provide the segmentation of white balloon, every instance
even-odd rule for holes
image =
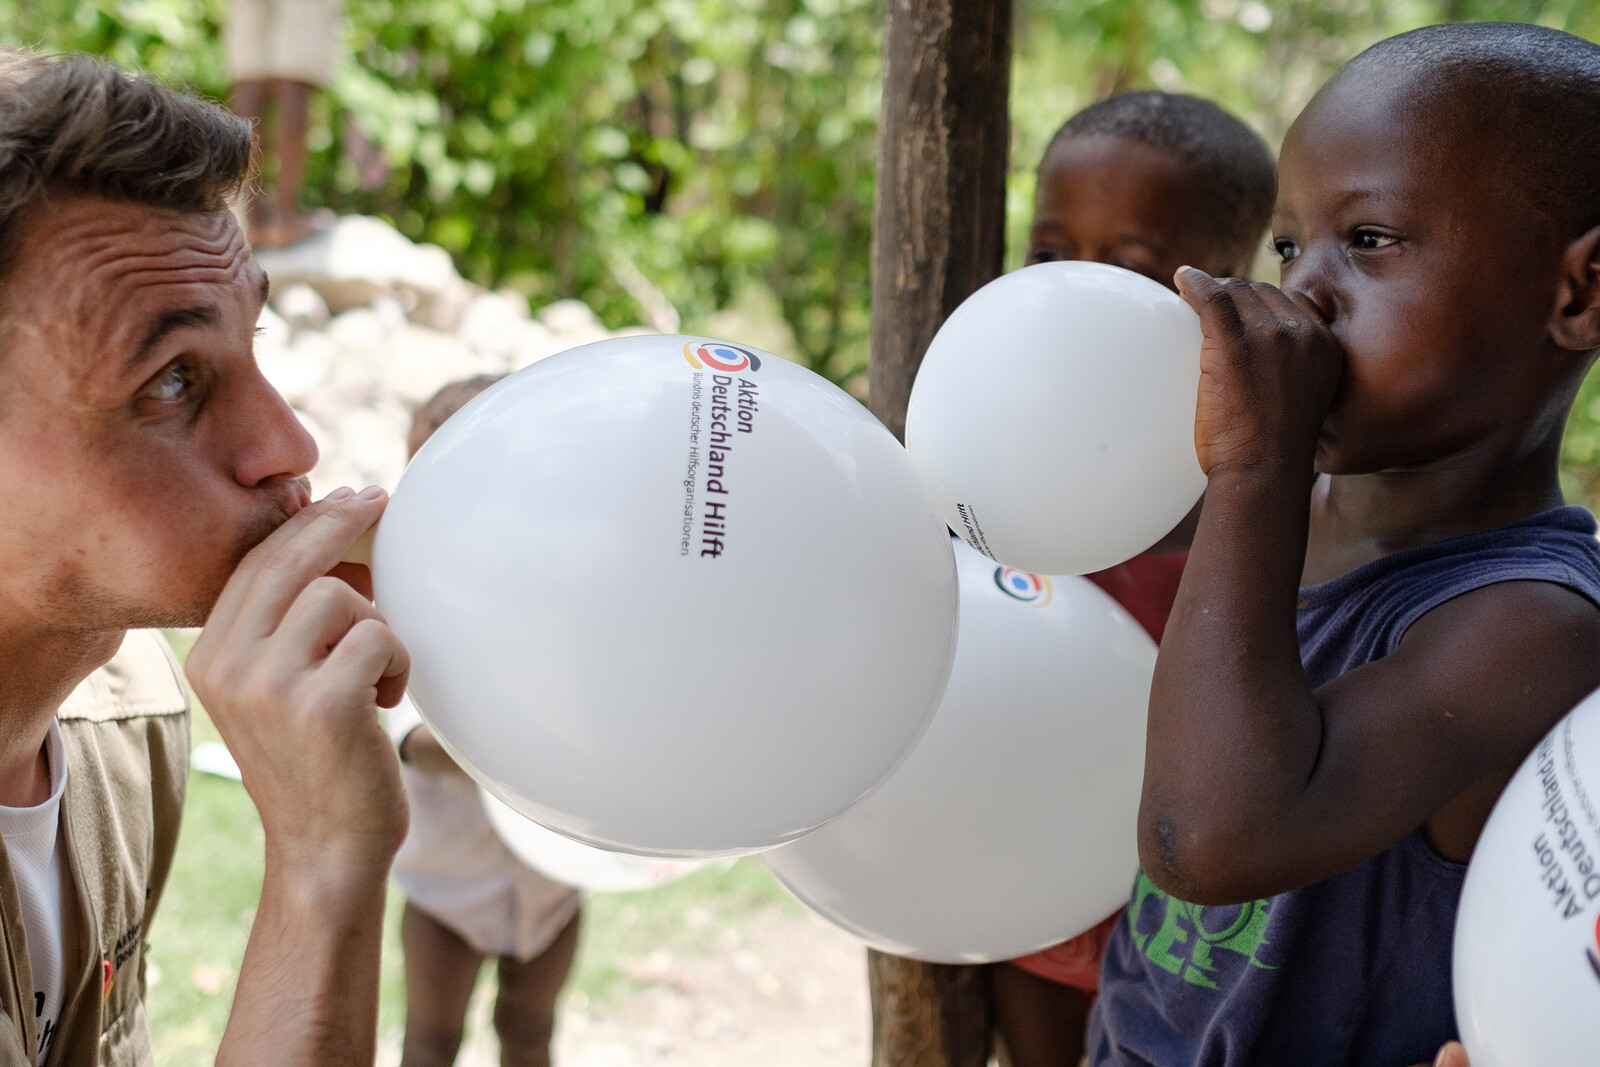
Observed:
[[[990,282],[955,310],[933,340],[913,385],[906,421],[906,445],[950,526],[974,548],[1005,564],[1039,573],[1082,574],[1105,569],[1143,552],[1176,526],[1198,500],[1206,485],[1193,444],[1202,335],[1197,315],[1171,291],[1131,271],[1092,262],[1053,262],[1027,267]]]
[[[726,343],[686,337],[642,336],[608,340],[538,362],[484,392],[441,428],[417,455],[393,495],[372,547],[377,604],[412,655],[411,691],[440,742],[489,791],[526,816],[586,843],[649,856],[701,858],[755,851],[801,835],[844,811],[879,784],[921,735],[942,693],[954,644],[957,593],[948,538],[925,486],[898,443],[856,400],[815,374],[780,358]]]
[[[484,809],[497,836],[518,859],[556,881],[582,890],[602,892],[632,891],[653,888],[676,880],[700,868],[702,862],[662,859],[615,852],[586,845],[533,822],[480,788],[480,796]]]
[[[1453,948],[1453,985],[1457,1021],[1472,1067],[1581,1067],[1600,1059],[1600,838],[1600,692],[1586,698],[1551,731],[1518,770],[1495,807],[1473,853],[1459,905]]]
[[[763,855],[768,867],[798,899],[820,915],[883,951],[933,962],[978,962],[1013,958],[1061,942],[1095,925],[1125,902],[1137,869],[1136,823],[1142,781],[1147,704],[1156,646],[1132,618],[1090,581],[1075,577],[1046,578],[1002,567],[964,546],[957,547],[963,622],[949,685],[932,726],[906,763],[882,788],[848,813],[802,839]]]

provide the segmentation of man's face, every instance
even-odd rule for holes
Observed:
[[[316,461],[316,446],[257,368],[253,356],[254,328],[265,298],[265,280],[230,212],[175,214],[86,196],[59,196],[30,216],[0,306],[0,587],[0,618],[48,628],[89,630],[201,623],[241,556],[309,500],[304,475]]]
[[[1171,289],[1177,268],[1191,264],[1217,276],[1238,274],[1249,264],[1233,264],[1206,227],[1196,224],[1208,205],[1197,204],[1183,162],[1168,151],[1111,135],[1094,134],[1071,137],[1051,151],[1040,166],[1026,260],[1028,264],[1061,260],[1084,260],[1122,267],[1144,275]]]
[[[1401,77],[1369,77],[1334,83],[1299,118],[1284,142],[1272,239],[1284,258],[1282,287],[1308,295],[1325,317],[1346,355],[1343,378],[1318,446],[1317,467],[1327,473],[1367,473],[1432,463],[1499,439],[1514,448],[1546,431],[1562,384],[1577,364],[1547,342],[1564,240],[1551,221],[1530,207],[1493,136],[1469,137],[1450,100],[1419,93]]]

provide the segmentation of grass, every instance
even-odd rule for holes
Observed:
[[[149,958],[149,1014],[156,1062],[168,1067],[211,1064],[223,1031],[261,885],[263,837],[255,808],[239,783],[192,772],[174,867],[151,932]],[[774,882],[757,859],[712,864],[677,882],[643,893],[597,895],[586,902],[579,954],[565,994],[579,995],[591,1010],[614,1004],[650,983],[644,958],[656,951],[689,956],[714,949],[720,931],[771,915],[798,916],[799,908]],[[386,911],[380,1007],[380,1038],[396,1039],[404,1021],[403,969],[398,936],[400,897],[392,886]],[[195,709],[193,743],[221,739],[201,708]],[[172,632],[169,637],[180,656],[187,653],[193,635]]]

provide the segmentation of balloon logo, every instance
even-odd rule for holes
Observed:
[[[683,353],[689,364],[697,369],[707,369],[718,372],[731,373],[746,370],[757,371],[761,365],[759,357],[749,350],[719,341],[696,342],[691,341],[684,344]]]
[[[1050,603],[1053,595],[1053,588],[1048,577],[1007,567],[997,567],[994,573],[994,582],[1001,591],[1014,599],[1039,607],[1043,607]]]
[[[1590,948],[1587,952],[1589,963],[1595,974],[1597,980],[1600,980],[1600,956],[1597,956],[1595,948]],[[1600,948],[1600,916],[1597,916],[1595,931],[1595,938],[1596,948]]]

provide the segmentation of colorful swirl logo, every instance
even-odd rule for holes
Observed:
[[[1589,948],[1586,953],[1591,967],[1597,979],[1600,980],[1600,955],[1597,955],[1595,948]],[[1600,948],[1600,916],[1597,917],[1594,935],[1596,948]]]
[[[1047,605],[1053,597],[1053,588],[1048,577],[1018,570],[1008,567],[1000,567],[995,570],[994,579],[996,586],[1005,594],[1017,600],[1039,607]]]
[[[729,373],[747,370],[756,371],[760,369],[761,363],[759,357],[749,350],[721,341],[689,341],[683,347],[683,354],[690,365],[697,369],[708,369],[716,372]]]

